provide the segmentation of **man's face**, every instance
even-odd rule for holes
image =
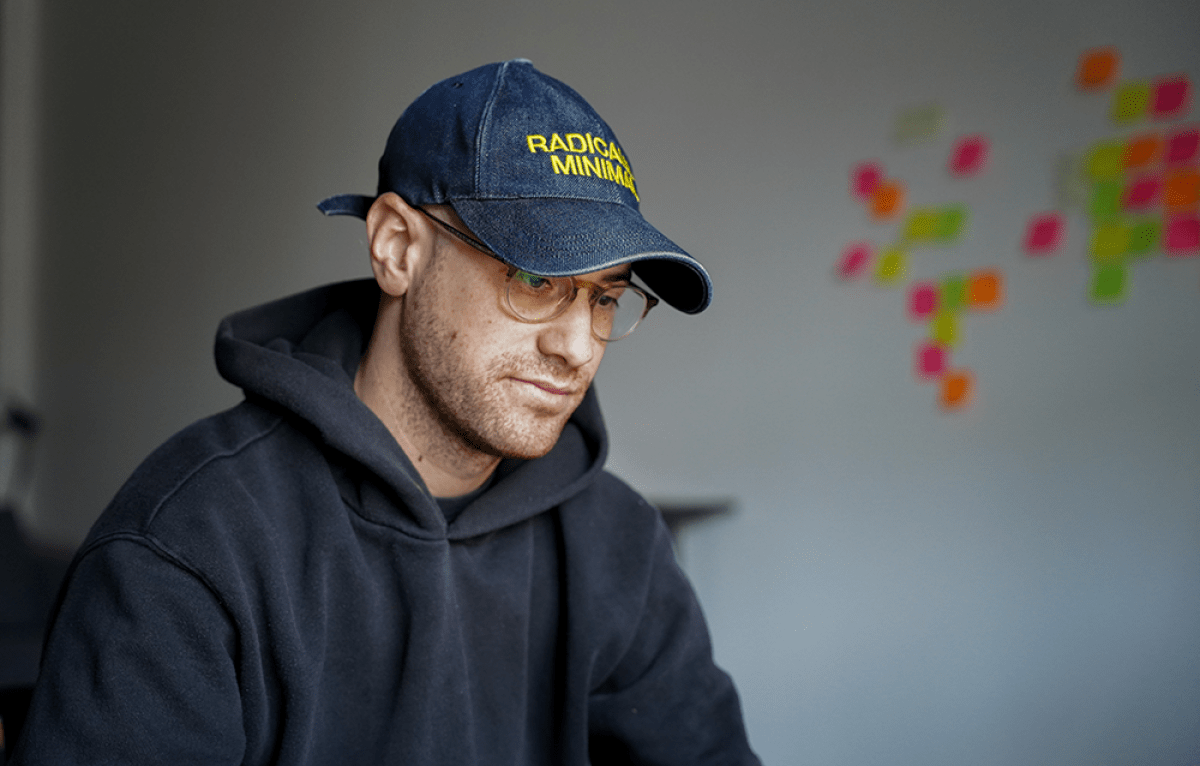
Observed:
[[[605,344],[591,333],[591,309],[584,289],[565,313],[548,323],[531,324],[518,321],[503,307],[507,268],[501,263],[447,236],[441,236],[435,258],[406,293],[400,329],[400,343],[407,373],[440,426],[464,447],[495,457],[535,458],[547,453],[556,443],[565,423],[584,397],[605,351]],[[594,282],[628,268],[619,267],[580,277]]]

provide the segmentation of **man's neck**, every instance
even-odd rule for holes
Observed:
[[[483,485],[498,466],[501,458],[474,450],[455,434],[448,432],[424,399],[402,372],[403,367],[398,360],[388,359],[371,343],[355,376],[354,388],[359,397],[381,420],[410,460],[434,497],[453,497],[466,494]]]

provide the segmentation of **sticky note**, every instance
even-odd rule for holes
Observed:
[[[951,274],[943,277],[939,286],[939,306],[941,311],[954,313],[961,310],[966,302],[966,278],[960,274]]]
[[[844,279],[851,279],[859,276],[864,273],[874,253],[874,248],[868,243],[850,243],[843,251],[837,265],[837,274]]]
[[[1129,234],[1128,228],[1123,223],[1116,222],[1097,225],[1093,233],[1090,250],[1094,262],[1107,262],[1119,260],[1126,252],[1128,246]]]
[[[983,135],[974,135],[962,138],[956,143],[951,153],[949,165],[952,174],[960,177],[973,175],[982,170],[986,164],[989,152],[990,143]]]
[[[1183,115],[1190,109],[1191,91],[1190,80],[1186,74],[1178,74],[1156,80],[1151,87],[1149,101],[1150,115],[1156,119],[1175,119]]]
[[[926,321],[936,312],[939,298],[938,289],[934,283],[925,281],[926,282],[917,282],[910,286],[908,300],[909,317],[917,321]]]
[[[1200,155],[1200,129],[1192,127],[1179,130],[1168,135],[1165,140],[1164,155],[1164,161],[1169,165],[1195,163]]]
[[[1149,84],[1144,82],[1127,82],[1118,87],[1114,95],[1111,116],[1114,121],[1121,124],[1131,123],[1142,119],[1146,113],[1151,94],[1151,88]]]
[[[1185,166],[1170,170],[1164,175],[1162,192],[1164,205],[1169,209],[1195,208],[1200,202],[1200,169]]]
[[[1132,223],[1129,228],[1127,252],[1130,256],[1143,257],[1158,249],[1162,228],[1162,222],[1156,219],[1146,219]]]
[[[973,273],[967,278],[966,293],[967,306],[973,310],[988,311],[998,309],[1003,303],[1003,274],[996,269],[984,269]]]
[[[1149,167],[1157,162],[1162,153],[1163,141],[1159,135],[1151,133],[1132,137],[1126,143],[1123,156],[1123,164],[1126,169],[1137,169]]]
[[[1116,218],[1120,212],[1123,188],[1121,181],[1117,179],[1096,181],[1093,185],[1088,211],[1093,220],[1100,222],[1110,221]]]
[[[942,385],[939,399],[943,408],[950,410],[957,410],[963,408],[970,403],[974,389],[974,378],[970,371],[965,369],[948,372],[942,376]]]
[[[1027,227],[1024,245],[1025,252],[1034,256],[1044,256],[1057,252],[1062,241],[1064,229],[1064,220],[1061,214],[1054,212],[1037,214],[1031,218]]]
[[[940,345],[953,348],[958,344],[960,338],[958,314],[940,308],[934,315],[930,322],[930,338]]]
[[[870,199],[872,194],[884,178],[882,166],[875,162],[865,162],[858,165],[853,169],[851,177],[851,187],[853,195],[857,198],[866,201]]]
[[[1130,178],[1126,183],[1121,201],[1122,208],[1128,211],[1141,211],[1155,206],[1159,203],[1162,186],[1160,175],[1151,173]]]
[[[879,283],[886,285],[895,284],[904,278],[907,268],[907,253],[903,250],[893,247],[885,249],[881,252],[877,262],[876,279]]]
[[[1097,90],[1110,86],[1116,79],[1118,74],[1120,59],[1118,51],[1110,46],[1086,51],[1081,55],[1077,72],[1076,81],[1077,87],[1082,90]]]
[[[1097,265],[1094,269],[1091,290],[1091,297],[1093,301],[1100,303],[1116,303],[1124,300],[1126,290],[1128,269],[1126,265],[1121,263],[1107,263]]]
[[[1166,221],[1164,237],[1164,250],[1170,257],[1186,257],[1200,255],[1200,216],[1195,211],[1169,214]]]
[[[911,241],[926,241],[933,238],[938,222],[938,210],[929,208],[918,208],[911,211],[904,228],[904,237]]]
[[[905,200],[905,187],[901,182],[894,180],[886,180],[880,182],[871,194],[870,203],[871,214],[878,220],[886,220],[895,218],[903,211]]]
[[[895,133],[896,142],[902,144],[910,144],[936,137],[942,130],[945,119],[945,113],[941,106],[936,104],[926,104],[901,111],[896,120]]]
[[[943,373],[948,363],[948,351],[943,347],[929,341],[922,341],[916,345],[914,356],[914,365],[916,376],[921,380],[935,379]]]
[[[1094,180],[1105,180],[1120,177],[1124,168],[1124,145],[1118,142],[1108,141],[1099,143],[1092,147],[1085,157],[1085,166],[1087,174]]]
[[[933,239],[942,244],[947,244],[959,240],[963,233],[968,217],[968,210],[962,206],[949,206],[941,209],[938,213],[933,233]]]

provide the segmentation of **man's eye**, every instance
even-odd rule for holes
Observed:
[[[513,276],[513,279],[523,286],[533,290],[546,290],[551,284],[549,279],[518,270]]]

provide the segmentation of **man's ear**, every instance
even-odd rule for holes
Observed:
[[[387,192],[378,196],[367,213],[366,223],[372,269],[377,283],[385,294],[397,297],[407,292],[420,268],[430,258],[435,243],[433,233],[423,216],[395,193]]]

